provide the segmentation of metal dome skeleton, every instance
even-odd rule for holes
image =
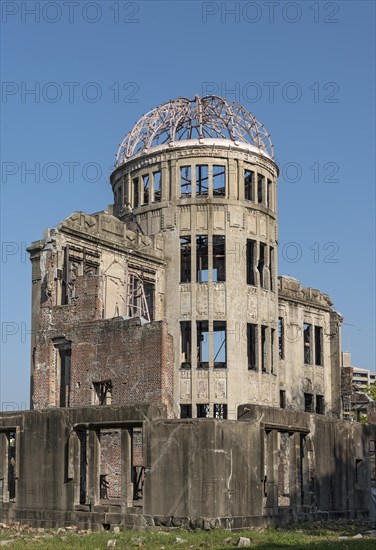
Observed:
[[[230,103],[218,96],[206,96],[202,98],[197,95],[193,100],[182,97],[167,102],[151,110],[142,117],[125,137],[119,147],[116,158],[116,166],[119,166],[138,153],[146,152],[149,148],[163,144],[172,144],[177,141],[184,140],[202,140],[206,138],[214,138],[227,139],[233,141],[235,145],[250,144],[258,148],[262,152],[274,159],[273,146],[269,135],[264,127],[255,117],[239,104],[235,102]]]

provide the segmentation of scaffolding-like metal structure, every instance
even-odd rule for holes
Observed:
[[[116,166],[119,166],[138,153],[146,152],[151,147],[163,144],[172,144],[177,141],[184,140],[202,140],[207,138],[228,139],[238,145],[245,144],[250,144],[258,148],[260,152],[274,158],[274,151],[270,136],[263,125],[249,112],[237,102],[230,102],[218,96],[206,96],[202,98],[197,94],[193,100],[182,97],[167,102],[144,114],[122,141],[119,147],[116,158]]]

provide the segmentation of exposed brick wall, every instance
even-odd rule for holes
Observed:
[[[79,322],[75,322],[70,306],[60,306],[53,309],[51,322],[48,329],[40,333],[35,354],[35,364],[45,363],[46,368],[35,368],[33,399],[35,408],[44,408],[50,406],[59,406],[60,379],[55,363],[54,338],[64,338],[71,343],[70,406],[79,407],[93,404],[93,382],[112,380],[112,405],[135,404],[145,402],[161,402],[167,405],[170,415],[172,415],[173,393],[173,358],[172,337],[168,334],[166,322],[159,321],[141,326],[138,319],[125,320],[121,318],[83,322],[78,315]]]

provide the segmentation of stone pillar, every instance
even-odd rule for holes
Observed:
[[[290,506],[300,509],[301,503],[301,448],[300,443],[301,437],[300,433],[295,433],[290,436],[290,447],[289,466],[290,470],[289,474],[290,486],[289,490],[290,498]]]
[[[100,431],[96,430],[89,430],[88,469],[88,484],[87,491],[89,499],[91,506],[98,504],[99,500],[99,469],[100,447]]]
[[[265,489],[267,494],[266,497],[266,503],[265,507],[273,514],[277,513],[278,505],[278,433],[275,429],[266,434],[266,454],[265,458],[266,464],[266,480]]]
[[[121,460],[122,482],[121,492],[123,505],[126,507],[133,507],[133,498],[134,488],[132,480],[132,429],[121,429]]]

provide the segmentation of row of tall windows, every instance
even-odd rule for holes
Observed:
[[[180,198],[201,197],[209,196],[216,197],[226,197],[228,188],[226,169],[225,165],[217,165],[199,164],[194,166],[188,165],[180,167]],[[114,190],[115,203],[121,206],[127,202],[131,202],[133,207],[159,202],[162,200],[162,192],[161,171],[157,170],[134,177],[131,181],[130,198],[125,185],[124,194],[121,186]],[[272,180],[261,174],[247,168],[243,172],[243,190],[245,199],[259,205],[273,209],[273,191]]]
[[[180,198],[189,198],[193,196],[199,197],[212,196],[216,197],[221,196],[226,196],[226,168],[222,165],[214,165],[210,166],[206,164],[200,164],[193,167],[189,165],[180,167]]]
[[[158,170],[132,178],[131,183],[131,187],[129,191],[130,196],[128,196],[127,186],[124,187],[120,186],[114,190],[114,198],[115,204],[120,208],[127,203],[131,203],[133,208],[136,208],[142,205],[145,205],[160,202],[162,198],[162,190],[161,171]]]
[[[255,203],[273,209],[272,183],[272,180],[258,173],[249,169],[244,169],[243,179],[244,183],[244,198]]]
[[[184,321],[180,323],[181,331],[181,368],[191,368],[194,359],[196,364],[197,368],[204,368],[213,367],[218,369],[226,368],[226,321],[213,321],[211,325],[207,320],[193,322],[189,321]],[[195,357],[193,358],[192,348],[196,350]],[[195,341],[193,341],[193,330],[195,330]]]
[[[274,355],[275,331],[276,330],[265,325],[260,325],[251,323],[247,323],[247,347],[248,369],[258,371],[260,370],[264,373],[268,373],[275,374],[275,360]]]
[[[227,404],[219,403],[213,404],[212,415],[213,418],[222,419],[227,419]],[[211,408],[210,404],[206,403],[201,403],[196,405],[196,417],[201,418],[210,417],[211,413]],[[192,418],[192,404],[180,404],[181,418]]]
[[[195,281],[198,282],[207,282],[209,279],[209,258],[211,258],[212,265],[211,276],[212,282],[222,282],[226,280],[225,243],[225,236],[221,235],[213,235],[211,238],[207,235],[197,235],[195,238],[189,235],[180,237],[180,281],[183,283]],[[196,260],[196,267],[194,275],[192,272],[192,244],[194,248]]]
[[[255,286],[258,285],[262,288],[274,291],[275,252],[274,248],[262,242],[249,239],[247,239],[246,250],[246,270],[247,284]]]
[[[323,366],[324,362],[323,349],[323,327],[310,324],[311,323],[303,323],[303,344],[304,364],[309,365],[313,364],[317,366]],[[284,318],[279,316],[278,321],[278,342],[279,356],[281,359],[285,359],[285,331]]]

